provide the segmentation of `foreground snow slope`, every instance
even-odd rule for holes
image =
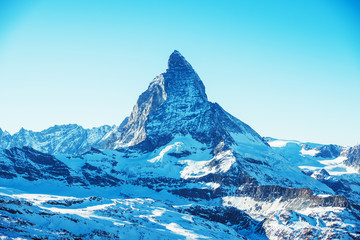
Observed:
[[[77,239],[81,238],[88,239],[229,239],[245,239],[230,226],[185,213],[181,213],[178,209],[165,203],[147,198],[123,198],[111,199],[95,196],[83,198],[58,196],[58,195],[16,193],[12,190],[1,188],[0,193],[0,215],[0,239],[14,238],[39,239]]]
[[[199,239],[199,235],[223,240],[226,236],[214,233],[211,229],[222,229],[235,240],[237,235],[253,239],[265,238],[282,239],[289,235],[302,237],[310,231],[316,236],[323,236],[341,237],[354,235],[359,227],[356,211],[344,197],[328,195],[317,195],[307,188],[290,188],[283,185],[261,185],[245,171],[241,161],[245,161],[248,169],[270,172],[270,168],[257,162],[253,163],[245,160],[239,156],[234,157],[234,150],[220,151],[213,157],[210,149],[204,149],[204,145],[189,137],[180,137],[155,151],[145,154],[127,149],[120,151],[108,150],[100,151],[94,149],[85,154],[77,155],[59,155],[55,157],[43,154],[29,148],[6,150],[16,161],[16,167],[5,174],[3,170],[2,176],[15,176],[2,180],[2,185],[8,188],[15,188],[26,192],[21,194],[7,190],[3,193],[8,197],[15,198],[30,199],[37,210],[31,210],[35,219],[28,219],[25,215],[9,210],[5,209],[2,215],[6,218],[15,219],[28,222],[25,234],[32,234],[33,225],[47,229],[45,235],[58,234],[58,229],[44,227],[44,220],[37,222],[35,215],[44,215],[37,207],[51,211],[60,219],[75,215],[79,222],[85,221],[87,226],[92,226],[82,233],[68,227],[70,223],[56,225],[76,236],[95,236],[100,228],[105,239],[126,234],[116,232],[114,222],[134,222],[139,215],[146,215],[130,211],[129,216],[132,220],[124,220],[124,211],[118,216],[112,216],[119,209],[110,207],[134,199],[141,199],[139,210],[145,208],[154,211],[153,206],[156,202],[166,205],[172,213],[171,222],[167,221],[167,215],[158,216],[157,224],[150,225],[158,230],[158,225],[171,227],[176,223],[176,229],[187,229],[188,239]],[[181,213],[185,213],[196,219],[201,218],[198,224],[205,224],[200,229],[184,223]],[[152,230],[145,230],[144,236],[150,234],[164,239],[175,237],[169,233],[164,235]],[[294,215],[303,217],[295,217],[290,223],[285,225],[277,218],[280,214],[284,219]],[[94,208],[88,208],[87,202],[91,196],[103,200],[94,203]],[[3,155],[0,159],[3,166],[12,166],[11,160]],[[104,212],[98,217],[91,216],[93,210],[103,212],[97,208],[104,208]],[[74,200],[79,208],[75,209],[70,200]],[[341,224],[333,224],[343,219],[349,219]],[[308,178],[315,182],[317,180],[303,174],[304,179]],[[50,204],[42,204],[50,200],[55,200]],[[134,239],[138,239],[139,235],[134,235]],[[51,218],[47,222],[56,221]],[[179,232],[177,238],[183,236]],[[211,225],[205,221],[212,221]],[[304,219],[310,222],[305,224]],[[57,171],[52,170],[56,166]]]

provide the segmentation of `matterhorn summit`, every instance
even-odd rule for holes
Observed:
[[[180,135],[184,136],[190,134],[194,139],[213,147],[223,141],[227,144],[235,144],[234,135],[242,135],[242,139],[253,143],[264,144],[260,136],[246,124],[235,118],[225,111],[216,103],[209,102],[205,91],[205,87],[199,76],[192,67],[180,53],[176,49],[170,56],[168,62],[168,69],[163,73],[157,76],[150,84],[147,90],[141,94],[129,117],[126,121],[122,128],[118,129],[118,139],[111,138],[107,146],[113,148],[133,146],[137,146],[146,151],[151,151],[169,142],[176,136]]]

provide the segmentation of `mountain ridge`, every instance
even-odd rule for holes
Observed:
[[[150,237],[164,239],[195,239],[204,238],[227,239],[347,239],[360,238],[360,205],[359,198],[360,174],[354,173],[333,177],[341,169],[345,156],[338,146],[308,145],[263,138],[249,126],[225,111],[220,105],[208,101],[204,84],[192,67],[177,50],[170,55],[167,70],[152,81],[146,91],[140,95],[130,115],[118,126],[103,129],[94,142],[106,148],[100,150],[92,147],[82,153],[56,154],[46,154],[28,147],[4,149],[0,151],[0,202],[4,204],[0,209],[0,223],[10,229],[14,237],[27,237],[34,235],[44,238],[59,236],[71,239],[99,237],[104,239],[131,237],[138,240]],[[90,147],[86,138],[80,138],[80,146]],[[0,227],[0,234],[11,234]]]
[[[9,149],[15,147],[20,147],[27,146],[46,153],[53,154],[58,154],[63,153],[70,154],[81,153],[88,150],[92,147],[100,148],[104,148],[106,141],[105,137],[107,133],[111,131],[116,126],[103,125],[105,126],[95,127],[88,129],[76,124],[66,124],[62,125],[55,125],[46,129],[39,131],[25,130],[27,129],[22,128],[17,132],[12,135],[7,132],[0,132],[0,148]]]

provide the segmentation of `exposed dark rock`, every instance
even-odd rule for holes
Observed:
[[[102,151],[93,147],[91,147],[90,150],[83,153],[80,155],[95,154],[100,154],[105,155]]]
[[[82,166],[82,176],[73,176],[68,166],[53,156],[54,155],[45,154],[28,147],[24,147],[22,148],[12,148],[3,150],[0,154],[11,162],[11,164],[0,163],[0,176],[9,179],[20,176],[27,180],[32,181],[43,179],[52,179],[66,182],[67,184],[72,185],[77,183],[83,186],[93,185],[100,186],[114,186],[122,184],[124,181],[106,173],[100,168],[87,163]]]
[[[243,230],[249,230],[255,233],[257,233],[263,237],[265,237],[264,230],[262,226],[262,222],[257,221],[253,219],[244,212],[233,207],[221,207],[223,206],[208,207],[201,205],[196,205],[194,206],[181,208],[180,211],[184,213],[188,213],[192,215],[201,217],[208,220],[218,222],[224,224],[233,226],[233,228],[239,232]]]
[[[320,181],[324,181],[330,177],[330,175],[325,169],[321,169],[321,170],[314,172],[313,173],[311,176],[316,179]]]
[[[177,179],[166,177],[139,177],[131,181],[131,184],[143,186],[148,187],[148,188],[161,191],[162,190],[172,189],[174,188],[178,189],[185,186],[188,182],[187,180],[181,179]]]
[[[211,189],[207,189],[191,188],[182,188],[180,189],[176,189],[170,190],[170,192],[176,195],[178,195],[194,201],[198,201],[201,199],[209,200],[215,198],[219,197],[219,195],[215,194]]]
[[[344,196],[338,195],[324,197],[315,195],[313,193],[311,189],[305,188],[287,188],[275,185],[262,185],[258,186],[244,185],[241,190],[237,191],[240,196],[246,196],[251,197],[257,201],[273,201],[276,199],[281,198],[281,201],[285,201],[293,199],[299,199],[310,200],[311,202],[310,206],[321,206],[323,207],[328,206],[349,208],[350,206],[349,202]]]
[[[89,182],[90,186],[92,185],[97,186],[112,186],[121,185],[124,181],[105,173],[101,174],[101,175],[89,173],[89,172],[84,171],[83,174],[83,175],[88,182]]]
[[[259,201],[272,201],[278,198],[282,197],[282,200],[285,201],[291,199],[300,198],[304,198],[308,199],[312,197],[313,193],[310,189],[306,188],[287,188],[275,185],[262,185],[254,187],[253,185],[244,185],[244,186],[238,193],[243,196],[249,196]]]
[[[263,161],[252,159],[254,158],[244,158],[244,160],[248,162],[253,163],[260,165],[264,165],[271,166],[269,164]]]
[[[58,177],[62,177],[63,179],[70,175],[69,168],[63,163],[51,155],[42,153],[31,148],[27,147],[20,148],[12,148],[8,150],[7,149],[3,150],[2,154],[14,164],[8,165],[7,168],[6,176],[10,177],[14,175],[19,175],[28,180],[33,181],[44,178],[47,179],[54,179]]]
[[[325,184],[329,187],[337,194],[341,194],[346,195],[346,193],[348,193],[352,191],[348,186],[348,184],[345,185],[342,181],[332,177],[328,179],[319,180]]]
[[[185,150],[187,151],[178,152],[168,153],[168,155],[178,158],[186,157],[192,154],[190,153],[192,152]]]
[[[348,201],[344,196],[338,195],[333,195],[335,196],[319,197],[313,197],[312,200],[311,206],[316,206],[327,207],[331,206],[332,207],[340,207],[349,208],[350,206],[349,202]]]

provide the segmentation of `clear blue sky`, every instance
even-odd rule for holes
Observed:
[[[349,145],[360,144],[360,3],[355,0],[296,0],[270,1],[266,0],[206,1],[191,0],[173,1],[106,1],[78,0],[38,1],[0,0],[0,127],[13,133],[22,127],[33,130],[41,130],[56,124],[77,123],[85,127],[118,124],[131,112],[139,94],[145,90],[152,79],[166,69],[168,57],[174,49],[179,50],[193,66],[205,84],[209,99],[218,103],[226,110],[251,126],[263,136],[326,143]]]

